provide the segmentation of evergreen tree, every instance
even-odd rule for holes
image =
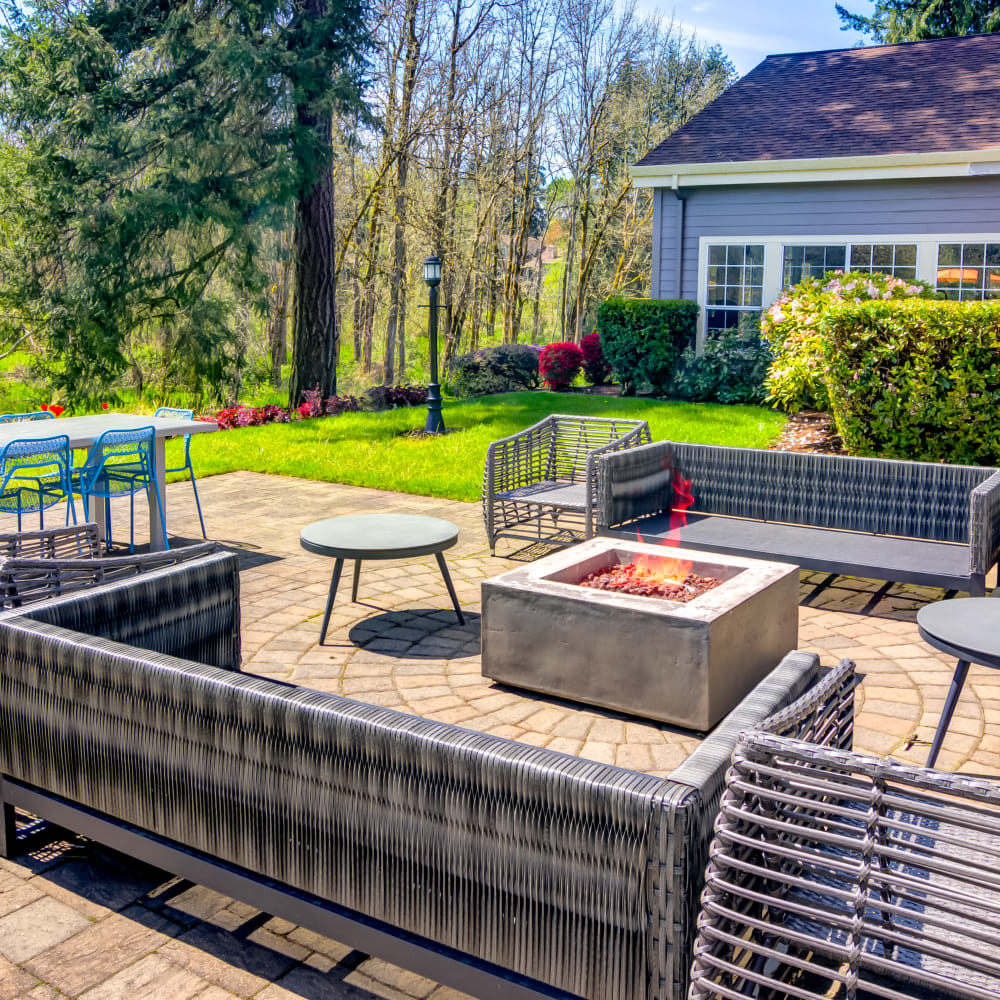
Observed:
[[[877,43],[892,43],[980,33],[992,33],[1000,30],[1000,4],[993,0],[876,0],[874,12],[870,15],[853,14],[838,2],[835,7],[841,19],[843,30],[854,30],[870,35]]]
[[[105,393],[145,342],[155,341],[174,380],[219,382],[232,335],[235,305],[262,306],[265,277],[259,251],[266,228],[287,226],[294,207],[330,173],[330,134],[305,114],[328,115],[336,102],[357,104],[366,43],[363,0],[340,2],[334,11],[317,9],[317,0],[234,0],[224,5],[206,0],[40,0],[14,14],[0,34],[0,142],[21,153],[21,170],[0,179],[0,213],[9,221],[0,251],[0,322],[30,330],[50,347],[44,356],[51,380],[72,399]]]

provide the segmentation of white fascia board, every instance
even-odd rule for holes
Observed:
[[[954,177],[1000,173],[1000,148],[988,150],[953,151],[945,153],[903,154],[870,156],[679,164],[631,167],[631,174],[635,187],[682,187],[835,181],[908,179]]]

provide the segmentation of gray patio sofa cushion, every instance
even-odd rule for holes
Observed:
[[[598,509],[598,534],[656,540],[670,535],[675,475],[689,481],[693,501],[684,524],[671,533],[683,545],[707,551],[764,557],[796,563],[804,568],[983,592],[985,577],[1000,556],[1000,473],[997,469],[866,458],[790,453],[664,441],[606,456],[601,461],[602,491]]]
[[[698,902],[713,820],[736,735],[796,698],[815,681],[819,665],[813,654],[791,653],[673,775],[662,779],[178,657],[174,651],[192,649],[189,621],[201,622],[194,631],[219,636],[218,652],[229,638],[236,592],[236,557],[222,554],[0,616],[0,789],[32,788],[250,872],[440,945],[577,996],[604,1000],[667,999],[685,996]],[[216,586],[229,593],[209,599]]]

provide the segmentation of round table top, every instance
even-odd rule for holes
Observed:
[[[984,665],[1000,668],[1000,598],[968,598],[942,601],[927,605],[918,611],[917,620],[921,636],[930,644],[961,659]]]
[[[383,559],[400,559],[442,552],[457,543],[459,528],[445,519],[417,515],[395,514],[365,514],[340,516],[314,522],[301,530],[300,544],[307,551],[336,558],[364,560]]]

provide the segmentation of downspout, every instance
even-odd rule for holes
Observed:
[[[686,194],[681,191],[679,184],[679,176],[675,173],[672,178],[671,189],[677,201],[677,208],[676,229],[678,242],[675,265],[676,269],[675,278],[676,298],[683,299],[683,271],[685,227],[685,206]]]

